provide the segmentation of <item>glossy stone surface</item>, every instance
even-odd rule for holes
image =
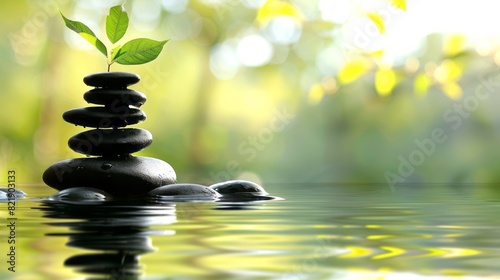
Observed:
[[[100,189],[84,187],[77,187],[75,188],[71,188],[62,190],[48,198],[49,200],[56,201],[73,201],[77,202],[88,201],[105,201],[110,195]]]
[[[158,159],[146,157],[136,157],[128,156],[121,158],[79,158],[63,160],[54,164],[45,171],[42,177],[44,182],[48,185],[58,190],[79,187],[87,187],[96,188],[118,197],[138,195],[143,195],[156,188],[166,185],[175,183],[176,179],[176,174],[172,167],[167,163]]]
[[[124,88],[137,83],[140,81],[140,77],[137,74],[125,72],[104,72],[92,74],[85,76],[83,80],[86,85],[91,86],[102,88],[111,88],[115,89]]]
[[[241,194],[248,193],[246,194],[264,195],[268,195],[264,188],[257,184],[253,182],[242,180],[232,180],[228,181],[214,184],[208,187],[214,190],[223,195],[228,195]]]
[[[146,119],[145,113],[138,109],[124,106],[113,112],[104,107],[92,107],[80,108],[69,110],[63,113],[63,119],[70,123],[87,127],[103,128],[116,127],[122,127],[133,124],[136,124]]]
[[[84,95],[85,100],[90,103],[109,106],[109,108],[118,107],[123,104],[138,107],[142,106],[146,101],[146,96],[142,93],[134,90],[126,89],[107,89],[97,88],[86,92]]]
[[[15,198],[21,198],[26,197],[27,195],[26,193],[16,188],[15,190],[11,192],[10,193],[8,188],[0,188],[0,197],[3,198],[14,198],[13,196],[15,196]],[[10,194],[12,195],[9,195]]]
[[[86,155],[108,155],[120,155],[129,154],[140,151],[148,146],[152,143],[153,138],[150,132],[143,129],[129,128],[127,129],[95,129],[82,132],[71,137],[68,142],[69,147],[76,152]]]
[[[151,191],[148,194],[152,196],[193,196],[204,197],[214,199],[220,196],[216,191],[205,186],[197,184],[185,183],[180,183],[176,184],[173,184],[162,186]]]

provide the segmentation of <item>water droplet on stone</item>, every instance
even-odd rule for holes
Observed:
[[[110,169],[114,166],[110,163],[104,163],[101,165],[101,169],[106,170]]]

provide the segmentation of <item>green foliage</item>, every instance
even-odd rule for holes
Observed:
[[[60,13],[67,27],[78,34],[94,46],[108,58],[108,73],[111,65],[115,62],[124,65],[135,65],[147,63],[157,58],[168,40],[160,41],[144,38],[134,39],[124,44],[123,47],[119,45],[113,48],[109,55],[106,46],[97,38],[92,30],[84,24],[80,22],[70,20]],[[108,16],[106,18],[106,33],[108,38],[111,43],[115,44],[126,34],[129,22],[129,18],[122,4],[110,8]]]
[[[81,22],[69,20],[61,13],[61,15],[67,27],[77,33],[91,44],[97,48],[100,52],[107,56],[107,49],[105,45],[97,38],[91,29]]]
[[[106,31],[109,41],[114,44],[124,36],[128,27],[129,19],[127,14],[123,7],[124,6],[115,6],[110,9],[109,14],[106,18]]]
[[[117,54],[115,56],[113,60],[120,64],[127,65],[142,64],[154,60],[159,54],[162,50],[164,44],[168,42],[168,40],[162,41],[157,41],[145,38],[138,38],[125,43],[123,47],[119,49]]]

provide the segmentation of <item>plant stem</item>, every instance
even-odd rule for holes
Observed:
[[[110,68],[111,64],[108,63],[107,71],[110,72]]]

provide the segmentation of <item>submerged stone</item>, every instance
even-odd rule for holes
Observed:
[[[202,198],[215,199],[221,195],[214,190],[205,186],[197,184],[185,183],[179,183],[177,184],[171,184],[159,187],[147,193],[152,196],[161,196],[159,197],[168,196],[194,196],[197,198]]]
[[[77,187],[75,188],[71,188],[62,190],[48,198],[49,200],[60,201],[73,201],[77,202],[88,201],[105,201],[110,195],[100,189],[85,187]]]
[[[50,186],[58,190],[61,190],[78,187],[87,187],[96,188],[118,197],[138,195],[143,195],[156,188],[166,185],[175,183],[176,179],[176,175],[174,169],[167,163],[158,159],[147,157],[139,157],[127,156],[125,157],[117,157],[79,158],[64,160],[56,163],[47,169],[42,176],[45,183]]]
[[[148,146],[152,143],[153,138],[150,132],[144,129],[131,128],[127,129],[95,129],[79,133],[71,137],[68,142],[69,147],[76,152],[87,155],[120,155],[129,154],[140,151]]]
[[[268,194],[263,187],[253,182],[242,180],[233,180],[214,184],[208,187],[214,190],[223,195],[246,194],[260,195],[264,196]]]
[[[128,125],[135,124],[145,120],[146,116],[144,112],[136,108],[130,108],[124,105],[120,108],[116,108],[114,111],[104,107],[89,107],[73,109],[67,111],[63,113],[63,119],[67,122],[86,127],[104,128],[117,127],[124,127]]]
[[[104,72],[92,74],[85,76],[83,80],[86,85],[101,88],[111,88],[115,89],[124,88],[137,83],[140,81],[140,77],[137,74],[125,72]]]
[[[117,106],[123,104],[138,107],[142,106],[146,101],[146,96],[142,93],[134,90],[126,89],[107,89],[97,88],[86,92],[84,95],[84,98],[87,102],[95,104],[106,105],[109,107]]]
[[[10,195],[10,198],[14,198],[11,196],[14,195],[16,199],[17,198],[23,198],[27,196],[28,195],[24,192],[18,189],[10,189],[14,191],[9,191],[9,188],[0,188],[0,198],[4,199],[8,199],[9,197],[9,193],[13,195]]]

